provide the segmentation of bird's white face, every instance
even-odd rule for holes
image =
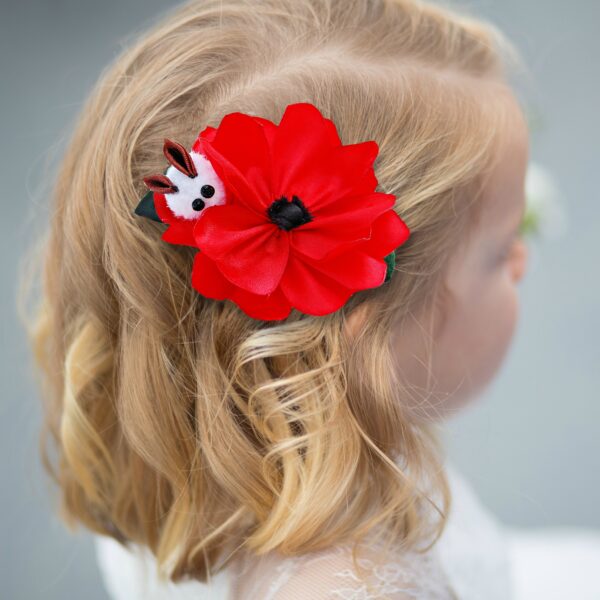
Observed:
[[[191,220],[196,220],[202,215],[204,208],[226,204],[226,195],[224,185],[217,175],[208,159],[204,156],[195,152],[188,153],[196,167],[197,175],[193,178],[182,172],[172,165],[166,170],[166,175],[176,187],[178,191],[165,194],[166,202],[173,213],[180,218]]]

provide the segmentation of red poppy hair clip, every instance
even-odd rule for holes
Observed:
[[[357,291],[380,286],[389,280],[394,266],[394,250],[406,241],[410,233],[408,227],[393,209],[395,195],[374,191],[378,183],[372,167],[379,148],[374,140],[342,146],[334,123],[325,117],[310,103],[289,104],[278,126],[266,119],[237,112],[226,114],[217,128],[207,127],[200,133],[189,153],[182,145],[166,139],[163,150],[170,165],[165,173],[144,177],[144,183],[150,191],[136,207],[135,214],[168,224],[161,237],[165,242],[196,247],[190,284],[203,296],[218,300],[230,299],[252,318],[264,320],[285,319],[293,307],[305,314],[320,316],[336,311]]]

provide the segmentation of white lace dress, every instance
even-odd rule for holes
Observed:
[[[238,560],[234,568],[223,570],[208,584],[195,581],[162,583],[156,578],[154,557],[144,548],[136,547],[130,552],[111,539],[99,536],[95,538],[98,562],[107,590],[113,600],[381,600],[455,600],[563,600],[568,597],[583,600],[600,600],[600,535],[574,530],[559,530],[536,533],[503,528],[481,504],[468,484],[451,465],[446,465],[453,501],[445,533],[429,552],[397,555],[373,571],[365,583],[353,571],[350,547],[344,545],[294,558],[271,553],[259,558]],[[371,562],[366,557],[358,563],[368,568]]]

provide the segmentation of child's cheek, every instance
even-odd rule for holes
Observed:
[[[500,367],[507,352],[514,334],[518,313],[518,299],[511,273],[507,265],[503,265],[500,269],[496,269],[490,276],[485,289],[480,296],[482,300],[479,327],[486,331],[485,340],[481,343],[487,348],[485,353],[487,360],[481,366],[483,377],[487,382],[492,379]]]
[[[430,323],[428,315],[418,319],[419,327],[405,324],[398,331],[394,342],[399,372],[414,389],[426,390],[434,400],[435,407],[430,411],[423,401],[423,394],[417,396],[414,402],[405,396],[400,399],[420,417],[424,411],[428,418],[437,419],[454,414],[460,408],[478,397],[495,376],[501,365],[514,333],[518,311],[516,287],[506,262],[490,262],[486,254],[477,247],[477,251],[461,258],[448,281],[448,292],[444,304],[444,316],[438,314],[436,331],[433,347],[429,336],[423,333],[424,324]],[[430,362],[428,353],[431,348],[434,354]]]
[[[507,269],[503,267],[479,272],[478,276],[474,274],[468,288],[462,298],[462,307],[456,312],[454,326],[450,327],[454,352],[462,357],[462,364],[457,364],[455,358],[452,362],[455,369],[454,377],[465,377],[462,403],[475,398],[487,387],[499,370],[512,340],[517,320],[518,308],[516,289]]]
[[[499,321],[502,325],[505,334],[501,337],[505,340],[505,345],[509,344],[514,334],[518,318],[518,296],[512,272],[509,267],[508,272],[504,274],[501,280],[498,284],[498,292],[495,302],[496,306],[495,311],[500,316]]]

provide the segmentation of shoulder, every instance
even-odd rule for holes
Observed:
[[[347,544],[295,557],[288,557],[272,554],[268,557],[263,557],[257,562],[250,560],[239,578],[234,600],[238,598],[263,598],[267,600],[337,600],[351,598],[355,600],[410,600],[416,597],[442,600],[448,597],[444,592],[445,586],[441,573],[437,570],[435,561],[427,554],[409,554],[383,557],[376,553],[362,548],[359,552],[355,564],[352,554],[352,544]]]

